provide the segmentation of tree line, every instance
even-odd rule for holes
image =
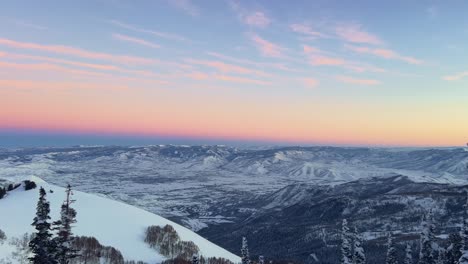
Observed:
[[[435,228],[432,209],[427,214],[423,215],[421,223],[421,231],[419,237],[419,252],[417,261],[414,260],[412,245],[406,242],[403,263],[406,264],[468,264],[468,195],[465,205],[465,209],[462,227],[460,232],[450,234],[448,237],[448,246],[444,247],[438,244],[434,232]],[[366,259],[365,252],[362,246],[362,238],[355,228],[353,233],[348,226],[348,222],[345,218],[342,222],[340,235],[341,245],[340,251],[341,257],[341,264],[366,264]],[[385,264],[400,264],[397,250],[392,233],[388,233],[386,240],[386,249]]]

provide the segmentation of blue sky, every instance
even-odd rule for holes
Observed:
[[[146,1],[107,0],[91,1],[3,1],[0,14],[0,103],[5,108],[0,115],[0,135],[12,135],[12,131],[19,131],[16,137],[9,137],[9,146],[28,135],[29,141],[42,133],[57,133],[65,135],[126,135],[117,143],[125,141],[126,136],[185,139],[195,142],[217,141],[281,142],[359,145],[450,145],[466,142],[468,108],[464,103],[468,97],[468,48],[467,1],[259,1],[192,1],[188,0]]]

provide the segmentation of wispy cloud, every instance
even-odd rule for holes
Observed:
[[[21,80],[11,79],[9,80],[0,80],[0,86],[5,88],[16,89],[35,90],[39,89],[44,90],[53,90],[77,89],[96,90],[100,90],[104,89],[109,90],[126,90],[130,87],[123,85],[114,85],[99,83],[75,82],[68,82],[46,81],[40,81],[36,80],[32,81],[28,80]]]
[[[315,54],[322,53],[322,50],[316,47],[311,46],[307,45],[303,45],[303,49],[304,53],[309,54]]]
[[[151,59],[133,56],[121,55],[116,55],[105,53],[95,52],[89,51],[82,49],[69,46],[57,45],[46,45],[34,43],[24,42],[20,42],[8,39],[4,39],[0,38],[0,45],[7,46],[12,48],[33,50],[52,53],[97,60],[101,60],[110,61],[123,64],[132,65],[142,65],[153,64],[157,61]]]
[[[357,79],[352,77],[346,76],[336,76],[335,79],[341,82],[350,84],[367,85],[377,85],[381,84],[381,82],[377,80],[371,79]]]
[[[125,35],[115,33],[111,35],[116,39],[118,40],[133,43],[148,47],[153,48],[160,48],[160,45],[138,38],[133,37]]]
[[[211,56],[216,58],[233,62],[243,64],[253,65],[260,66],[264,64],[256,61],[240,58],[230,56],[222,54],[215,52],[207,52],[207,54]]]
[[[116,20],[107,21],[112,24],[120,27],[125,29],[137,32],[149,34],[157,37],[174,40],[183,41],[187,41],[188,39],[182,36],[176,34],[146,29],[127,24]]]
[[[265,28],[270,25],[271,21],[269,17],[267,17],[265,13],[257,11],[251,14],[247,15],[243,18],[244,23],[245,23],[248,25],[257,27],[261,28]]]
[[[0,52],[0,57],[3,53],[3,57],[9,60],[13,60],[16,62],[5,62],[3,65],[4,68],[20,69],[29,70],[27,69],[36,70],[51,70],[72,73],[77,73],[81,74],[105,76],[115,78],[115,75],[110,72],[115,72],[122,76],[122,74],[153,79],[170,78],[172,75],[164,74],[160,74],[147,70],[140,70],[128,69],[114,65],[108,64],[87,63],[79,61],[43,56],[13,53],[4,53]],[[190,69],[187,65],[171,62],[167,62],[159,61],[160,66],[169,67],[175,67],[176,69],[185,70]],[[88,69],[86,70],[64,67],[62,66],[71,66]],[[25,61],[29,62],[30,60],[39,62],[34,64],[28,63],[24,63]],[[90,69],[98,71],[88,71]],[[110,74],[105,75],[105,71]]]
[[[344,40],[348,42],[359,43],[363,43],[377,45],[383,44],[383,41],[378,37],[364,30],[360,24],[354,23],[348,24],[342,24],[338,25],[335,29],[337,36]]]
[[[73,69],[54,64],[48,63],[24,63],[4,62],[0,62],[0,68],[4,69],[13,70],[26,71],[39,72],[37,71],[44,72],[54,72],[65,73],[75,75],[100,76],[104,76],[104,74],[97,72],[83,70]]]
[[[259,80],[241,77],[236,76],[222,75],[214,75],[213,77],[218,80],[230,82],[241,83],[248,84],[265,85],[269,85],[272,83],[265,81]]]
[[[311,78],[306,78],[303,80],[306,86],[312,88],[313,88],[319,85],[319,81],[317,79]]]
[[[20,26],[37,30],[47,30],[48,28],[44,26],[20,20],[17,20],[16,19],[12,20],[13,23]]]
[[[282,63],[274,63],[255,61],[247,59],[229,56],[215,52],[207,52],[207,54],[216,58],[240,64],[251,65],[260,68],[264,69],[265,68],[271,68],[283,71],[294,72],[298,71],[295,69],[293,69]]]
[[[244,67],[236,65],[226,63],[219,61],[205,60],[187,59],[186,61],[189,63],[198,65],[202,65],[208,67],[213,68],[220,72],[225,73],[245,74],[249,74],[261,76],[270,76],[270,74],[257,70]]]
[[[255,34],[250,34],[251,39],[254,43],[254,44],[261,53],[263,55],[267,57],[274,57],[278,58],[280,57],[284,57],[283,50],[284,52],[284,48],[276,44],[266,40]]]
[[[32,60],[51,63],[55,63],[81,67],[99,70],[117,70],[118,68],[117,66],[111,65],[102,64],[88,63],[69,60],[62,59],[43,56],[39,56],[26,54],[8,53],[3,53],[3,56],[10,59],[19,60]],[[0,52],[0,56],[2,56],[2,52]]]
[[[168,2],[174,6],[180,9],[188,14],[192,16],[198,16],[200,15],[200,11],[198,7],[191,1],[193,0],[169,0]]]
[[[243,23],[252,27],[265,28],[269,26],[271,24],[272,20],[266,13],[265,11],[248,9],[242,6],[239,1],[233,0],[231,0],[228,2],[233,11],[237,14],[238,19]]]
[[[205,80],[209,78],[209,74],[208,74],[201,72],[195,71],[197,72],[192,72],[185,74],[185,76],[191,79],[198,80]]]
[[[468,71],[464,71],[466,72],[462,72],[452,75],[444,76],[443,79],[447,81],[455,81],[460,80],[466,77],[468,77]]]
[[[424,62],[421,60],[417,59],[413,57],[400,55],[400,54],[395,51],[387,49],[379,48],[372,48],[359,46],[345,45],[345,48],[354,52],[360,53],[369,54],[383,58],[403,61],[410,64],[421,64]]]
[[[346,61],[344,59],[331,57],[323,56],[312,56],[310,59],[310,64],[314,66],[321,66],[325,65],[334,66],[345,65],[346,63]]]
[[[318,31],[313,29],[311,26],[304,24],[291,24],[290,27],[290,29],[294,32],[302,34],[313,38],[326,37],[326,35]]]
[[[303,50],[308,58],[310,64],[314,66],[337,66],[360,73],[367,72],[379,72],[381,73],[386,71],[381,68],[366,64],[361,62],[349,61],[343,58],[340,58],[332,55],[328,55],[328,53],[318,48],[311,46],[307,45],[303,45]]]

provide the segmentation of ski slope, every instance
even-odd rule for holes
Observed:
[[[181,240],[194,242],[200,248],[200,254],[206,257],[222,257],[237,263],[241,261],[239,257],[212,243],[190,230],[160,216],[126,204],[98,196],[76,191],[73,197],[76,201],[73,206],[77,211],[77,222],[74,227],[73,231],[75,235],[92,236],[96,237],[101,244],[114,247],[120,251],[126,260],[144,261],[148,263],[158,263],[166,258],[144,243],[144,233],[147,227],[151,225],[163,226],[167,224],[172,225],[179,235]],[[0,223],[0,229],[4,231],[8,237],[20,237],[26,232],[32,233],[34,230],[31,224],[35,215],[39,186],[43,186],[47,193],[47,198],[50,203],[52,220],[58,219],[60,207],[65,197],[65,192],[64,188],[49,184],[35,176],[31,179],[38,184],[37,189],[26,191],[21,187],[9,192],[7,196],[0,200],[0,211],[2,215]],[[5,243],[0,248],[0,254],[5,254],[10,246]]]

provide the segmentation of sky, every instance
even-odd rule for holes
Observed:
[[[5,0],[0,9],[0,146],[30,145],[167,143],[209,143],[244,142],[262,144],[342,145],[351,146],[456,146],[468,143],[468,1],[292,1],[269,0],[257,1],[221,0],[121,0],[43,1]]]

